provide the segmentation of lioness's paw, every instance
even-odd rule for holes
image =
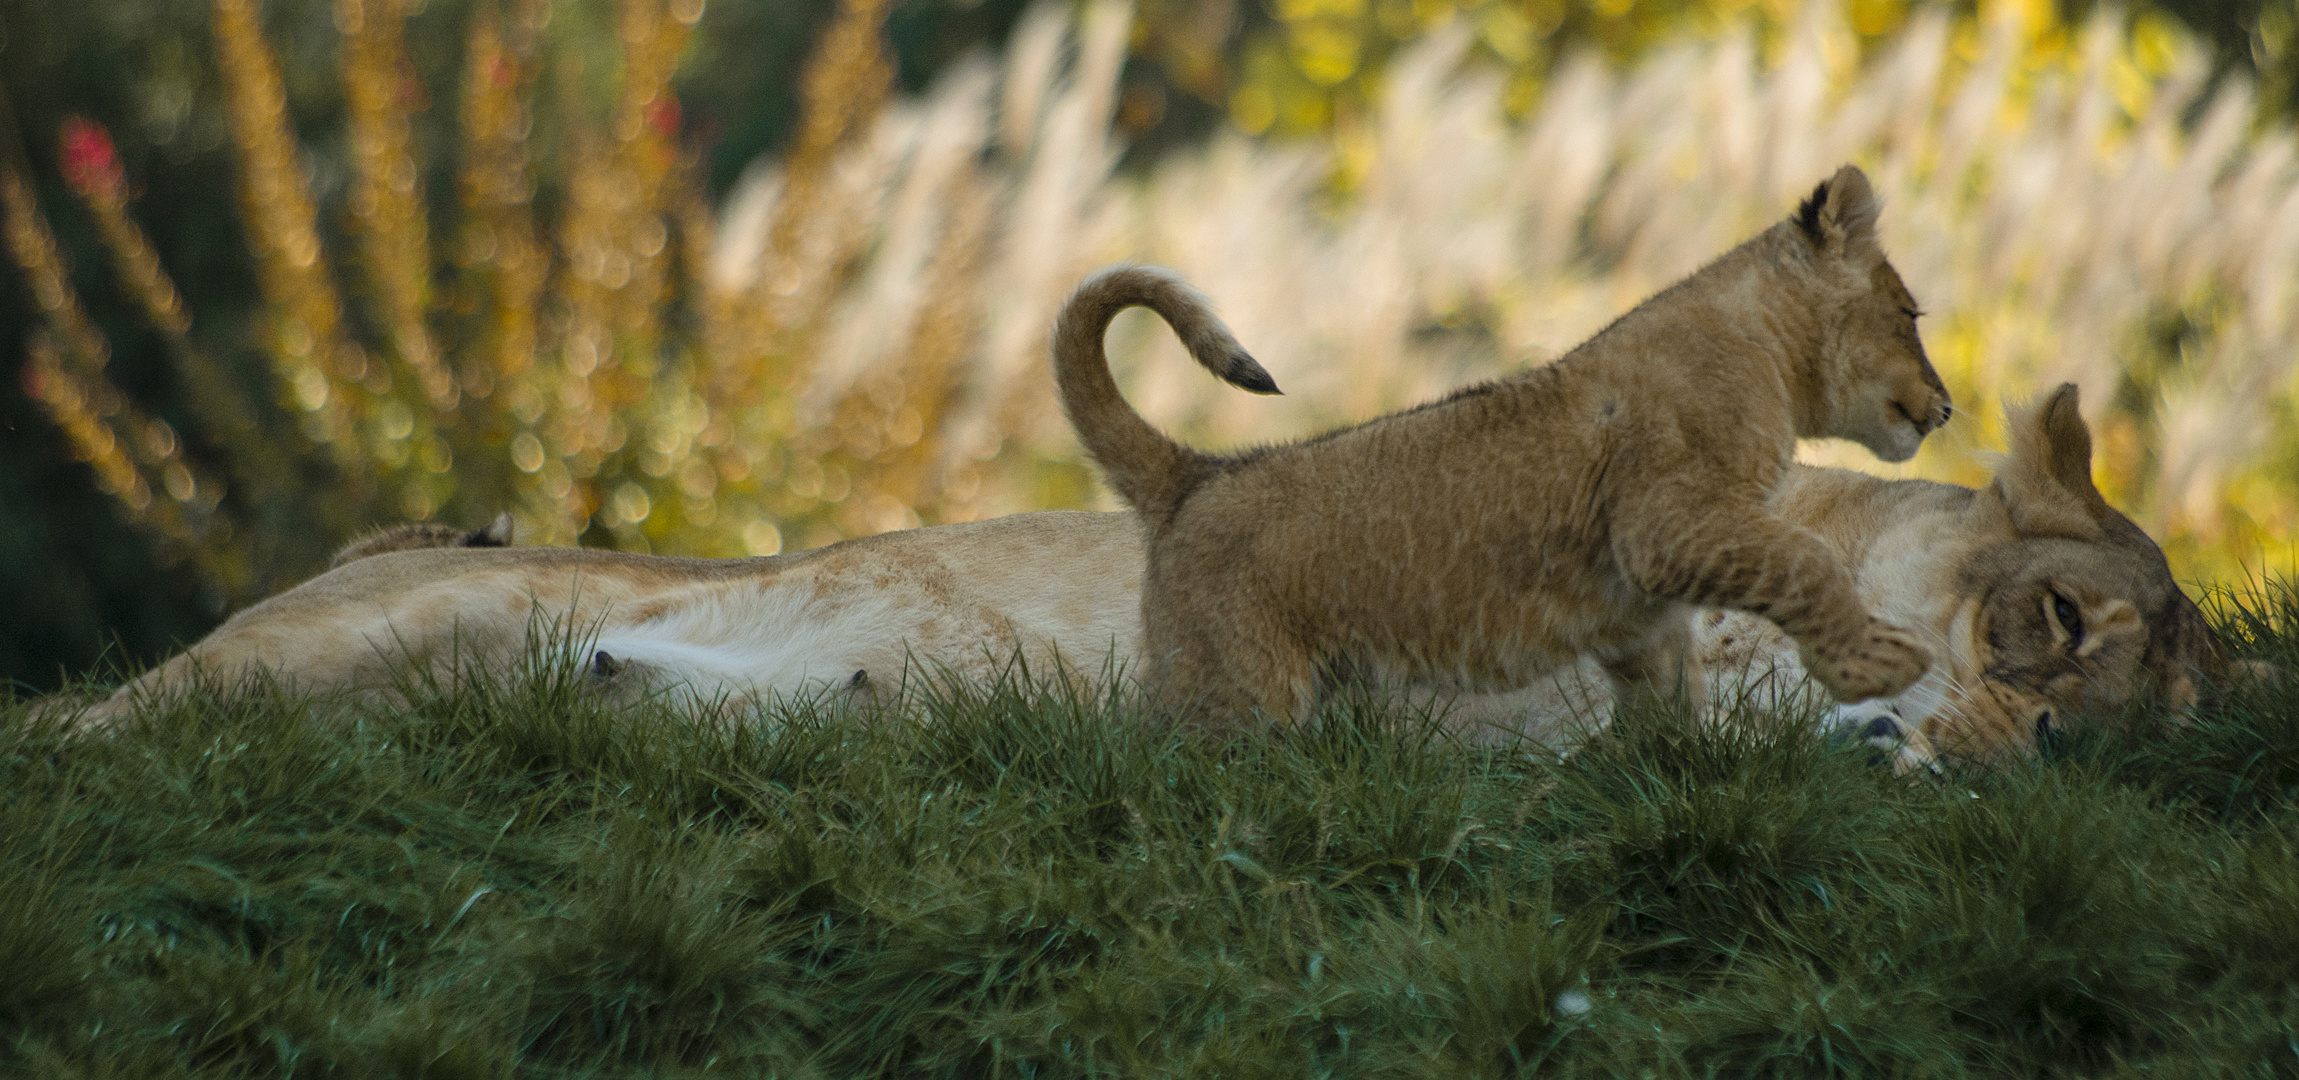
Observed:
[[[1883,699],[1871,699],[1866,701],[1837,705],[1822,721],[1821,732],[1834,743],[1860,742],[1876,755],[1872,760],[1888,762],[1896,775],[1907,776],[1935,775],[1943,771],[1930,740],[1923,732],[1907,724],[1894,705]]]
[[[1863,632],[1848,641],[1834,642],[1806,649],[1805,668],[1840,702],[1851,702],[1898,694],[1922,676],[1931,664],[1931,652],[1906,631],[1880,619],[1871,618]]]

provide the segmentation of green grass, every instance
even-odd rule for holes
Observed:
[[[701,726],[667,708],[613,709],[593,701],[573,669],[544,667],[512,685],[413,688],[406,708],[210,693],[151,713],[115,739],[68,740],[13,706],[0,736],[0,1071],[45,1076],[1469,1077],[1474,1076],[2276,1076],[2299,1069],[2299,691],[2254,683],[2181,727],[2143,714],[2087,725],[2038,763],[1911,784],[1785,720],[1692,735],[1663,716],[1638,716],[1572,759],[1452,743],[1424,722],[1340,706],[1319,729],[1212,746],[1152,731],[1128,703],[1008,686],[937,694],[917,719],[794,706],[755,723]],[[2286,613],[2233,627],[2252,655],[2292,657]]]

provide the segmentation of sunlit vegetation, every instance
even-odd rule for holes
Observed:
[[[524,540],[711,555],[766,553],[879,530],[1100,499],[1050,397],[1042,343],[1061,297],[1087,271],[1126,258],[1174,265],[1212,295],[1291,396],[1251,400],[1198,377],[1145,321],[1114,334],[1131,395],[1160,423],[1216,444],[1277,439],[1363,416],[1561,352],[1630,304],[1777,217],[1838,161],[1864,163],[1886,192],[1885,239],[1927,310],[1926,337],[1965,413],[1915,464],[1922,474],[1977,480],[2004,401],[2074,378],[2100,431],[2099,484],[2163,541],[2183,576],[2230,581],[2285,562],[2298,523],[2299,173],[2291,129],[2162,15],[2105,15],[2075,24],[2045,6],[1763,5],[1289,3],[1275,9],[1286,56],[1219,73],[1230,125],[1122,174],[1129,42],[1187,51],[1183,26],[1157,5],[1047,6],[1026,17],[1000,56],[955,65],[919,98],[894,93],[878,0],[846,0],[819,36],[804,78],[804,121],[784,152],[713,201],[682,133],[672,75],[702,13],[698,0],[552,6],[533,0],[457,8],[462,56],[451,84],[423,83],[407,51],[420,14],[397,0],[337,0],[343,140],[316,149],[299,136],[278,59],[250,0],[215,0],[209,27],[229,121],[240,221],[262,300],[244,342],[207,335],[156,251],[108,133],[85,121],[51,134],[70,203],[43,205],[14,164],[0,180],[7,248],[43,311],[27,349],[25,385],[126,516],[234,604],[271,592],[317,567],[326,544],[379,519],[517,515]],[[109,340],[59,255],[55,216],[76,215],[103,243],[107,287],[164,347],[184,402],[141,401],[110,377]],[[415,138],[417,109],[451,112],[454,140]],[[553,50],[576,28],[606,52]],[[1831,447],[1813,456],[1876,467]]]

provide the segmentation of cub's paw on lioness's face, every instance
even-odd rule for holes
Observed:
[[[1900,692],[1922,676],[1932,663],[1932,653],[1909,632],[1883,619],[1871,618],[1861,632],[1846,640],[1802,647],[1803,666],[1840,702],[1855,702]]]

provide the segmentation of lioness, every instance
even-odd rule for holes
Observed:
[[[1800,437],[1846,437],[1890,461],[1905,461],[1950,414],[1950,401],[1916,334],[1916,305],[1874,237],[1878,205],[1863,173],[1846,165],[1783,221],[1645,302],[1554,363],[1462,390],[1440,401],[1295,443],[1215,457],[1185,448],[1151,426],[1125,402],[1110,374],[1102,337],[1120,309],[1146,305],[1163,317],[1202,366],[1238,388],[1272,394],[1277,387],[1193,291],[1165,272],[1126,266],[1082,284],[1057,321],[1053,362],[1067,416],[1113,490],[1142,517],[1148,554],[1143,594],[1144,678],[1173,712],[1232,720],[1252,712],[1276,721],[1308,714],[1320,675],[1337,668],[1391,682],[1440,682],[1475,692],[1518,688],[1584,654],[1595,658],[1619,688],[1648,679],[1664,688],[1684,677],[1692,605],[1748,610],[1775,622],[1799,644],[1806,669],[1841,702],[1897,694],[1928,668],[1928,650],[1904,630],[1868,613],[1847,570],[1818,536],[1767,509]]]
[[[993,676],[1017,653],[1038,670],[1054,670],[1058,654],[1078,668],[1135,651],[1140,563],[1139,539],[1110,515],[1056,511],[883,534],[789,555],[723,560],[630,555],[589,549],[437,546],[363,556],[236,614],[189,650],[148,671],[84,714],[83,724],[101,728],[127,714],[139,698],[177,695],[202,674],[229,681],[262,672],[293,688],[322,692],[388,690],[399,672],[499,671],[524,653],[538,633],[588,642],[593,672],[619,690],[683,687],[703,696],[897,687],[912,656],[929,659],[964,678]]]
[[[363,558],[252,608],[89,711],[91,724],[109,724],[141,698],[179,693],[199,669],[227,679],[254,669],[315,691],[389,687],[393,666],[410,662],[440,670],[457,656],[497,663],[519,655],[533,620],[596,632],[592,670],[614,693],[647,689],[739,703],[773,692],[892,692],[914,659],[977,678],[996,673],[1017,645],[1042,674],[1057,656],[1084,674],[1132,666],[1140,652],[1141,530],[1130,513],[1049,512],[885,534],[806,552],[757,559],[695,560],[544,548],[414,550]],[[1920,767],[1933,749],[1980,758],[2026,754],[2081,707],[2115,706],[2153,685],[2175,706],[2196,701],[2200,677],[2227,679],[2231,665],[2194,604],[2178,589],[2157,546],[2099,497],[2089,478],[2089,441],[2072,384],[2010,420],[2011,448],[1994,481],[1980,489],[1792,465],[1773,496],[1774,514],[1813,531],[1854,574],[1862,600],[1934,644],[1935,664],[1899,696],[1840,711],[1869,735],[1906,738],[1897,765]],[[1461,698],[1453,714],[1460,728],[1522,733],[1563,748],[1606,709],[1606,678],[1585,659],[1527,690]],[[1721,696],[1746,685],[1759,698],[1793,696],[1803,678],[1793,643],[1761,617],[1715,610],[1696,619],[1695,648]]]

